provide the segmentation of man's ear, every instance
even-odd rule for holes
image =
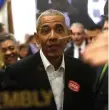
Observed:
[[[39,37],[37,33],[34,33],[34,37],[35,37],[37,43],[40,44]]]

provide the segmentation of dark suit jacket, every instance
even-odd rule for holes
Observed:
[[[70,42],[71,46],[65,50],[65,54],[71,57],[75,56],[74,55],[74,45],[72,41]],[[87,40],[86,42],[86,46],[88,44]]]
[[[64,99],[63,110],[93,110],[90,108],[94,106],[92,104],[93,96],[92,89],[92,85],[95,79],[95,74],[92,69],[87,65],[82,63],[80,60],[74,59],[65,55],[65,73],[64,80],[65,78],[64,84],[65,85],[64,92]],[[6,74],[7,74],[4,80],[4,83],[3,90],[11,90],[9,91],[16,90],[20,90],[24,89],[29,90],[35,90],[39,91],[42,89],[47,90],[45,91],[51,90],[51,87],[48,79],[47,74],[44,68],[39,52],[22,60],[11,66],[6,69]],[[25,110],[56,110],[56,105],[54,99],[54,97],[53,96],[51,102],[49,106],[42,109],[43,108],[31,108],[31,107]],[[76,84],[80,86],[80,87],[79,91],[72,90],[70,86],[69,88],[70,81],[72,81],[76,82]],[[20,110],[18,109],[12,109],[15,110]],[[58,85],[57,86],[58,88]]]
[[[99,66],[97,70],[99,71],[96,71],[100,73],[98,73],[97,82],[96,80],[94,88],[95,94],[95,99],[94,97],[95,100],[95,104],[94,102],[95,107],[94,105],[95,109],[93,110],[108,110],[108,67],[106,70],[103,77],[100,82],[101,83],[98,83],[99,77],[103,68],[103,66],[100,66],[100,68]]]

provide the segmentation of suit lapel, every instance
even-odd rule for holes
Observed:
[[[107,89],[108,87],[107,83],[108,81],[108,67],[105,72],[103,77],[97,86],[96,90],[97,92],[97,93],[101,90],[105,90],[101,88],[104,88],[107,84]]]
[[[70,64],[71,60],[70,62],[71,58],[70,60],[65,56],[65,69],[64,84],[64,106],[63,104],[64,108],[66,108],[67,109],[73,105],[71,104],[76,104],[76,100],[78,100],[77,97],[79,92],[75,92],[72,88],[69,87],[70,82],[74,81],[75,83],[76,81],[76,77],[78,76],[74,76],[76,75],[71,73],[75,73],[75,69],[70,69],[75,67],[74,66],[73,64]],[[73,96],[73,101],[72,99]]]
[[[96,70],[96,79],[94,84],[93,87],[94,92],[95,92],[97,88],[99,83],[98,84],[99,80],[100,74],[102,70],[103,66],[99,66],[101,67],[97,67]]]

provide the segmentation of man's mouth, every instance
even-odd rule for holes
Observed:
[[[16,56],[14,55],[9,55],[11,56],[7,56],[6,59],[9,61],[13,60],[13,58],[14,60]]]
[[[58,44],[52,44],[54,45],[49,45],[48,47],[48,51],[55,51],[59,49],[60,47],[60,45]]]
[[[10,61],[14,58],[11,56],[10,56],[6,58],[8,59],[6,60]]]

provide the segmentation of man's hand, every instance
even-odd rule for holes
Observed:
[[[97,37],[92,43],[88,45],[83,53],[83,60],[88,63],[89,63],[94,66],[98,66],[103,64],[107,62],[108,60],[108,31],[106,31],[101,33],[97,36]]]

